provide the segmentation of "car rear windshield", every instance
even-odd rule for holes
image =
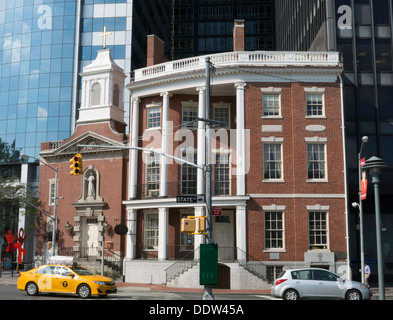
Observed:
[[[82,276],[83,275],[93,275],[95,274],[90,271],[84,268],[80,267],[71,267],[72,270],[77,274]]]

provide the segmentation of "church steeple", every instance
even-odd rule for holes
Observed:
[[[98,50],[97,58],[89,65],[83,68],[82,77],[82,92],[81,107],[79,110],[79,118],[76,125],[106,121],[115,121],[125,126],[124,117],[123,99],[124,81],[126,77],[123,71],[112,59],[110,49]],[[104,39],[108,34],[104,29]]]

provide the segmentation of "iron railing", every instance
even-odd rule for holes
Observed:
[[[263,280],[267,281],[267,267],[265,264],[251,256],[251,255],[237,247],[222,247],[218,246],[218,257],[219,261],[224,262],[236,261],[243,267],[248,271]],[[195,249],[195,250],[173,264],[165,270],[166,274],[166,281],[168,282],[186,271],[198,263],[199,259],[199,248]]]
[[[167,198],[175,197],[181,195],[197,195],[196,188],[196,181],[187,181],[185,182],[178,181],[174,182],[167,182]],[[236,182],[236,178],[221,180],[212,180],[212,196],[229,196],[235,194]],[[160,198],[159,182],[157,185],[151,184],[140,184],[136,185],[136,199],[149,199]]]
[[[199,248],[195,249],[195,250],[176,262],[166,269],[165,268],[166,278],[166,282],[168,282],[187,270],[196,264],[199,260]]]

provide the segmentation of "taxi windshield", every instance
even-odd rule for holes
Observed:
[[[95,274],[90,271],[84,268],[80,267],[71,267],[69,268],[77,274],[81,276],[86,275],[93,275]]]

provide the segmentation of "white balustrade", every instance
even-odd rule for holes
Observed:
[[[149,67],[135,70],[134,81],[135,82],[171,75],[186,71],[202,71],[205,67],[205,58],[210,57],[213,65],[223,67],[227,66],[230,67],[234,65],[239,66],[243,65],[259,67],[268,66],[291,66],[306,66],[310,65],[317,66],[338,66],[340,61],[338,52],[289,52],[267,51],[256,51],[252,52],[228,52],[190,58],[167,62]]]

